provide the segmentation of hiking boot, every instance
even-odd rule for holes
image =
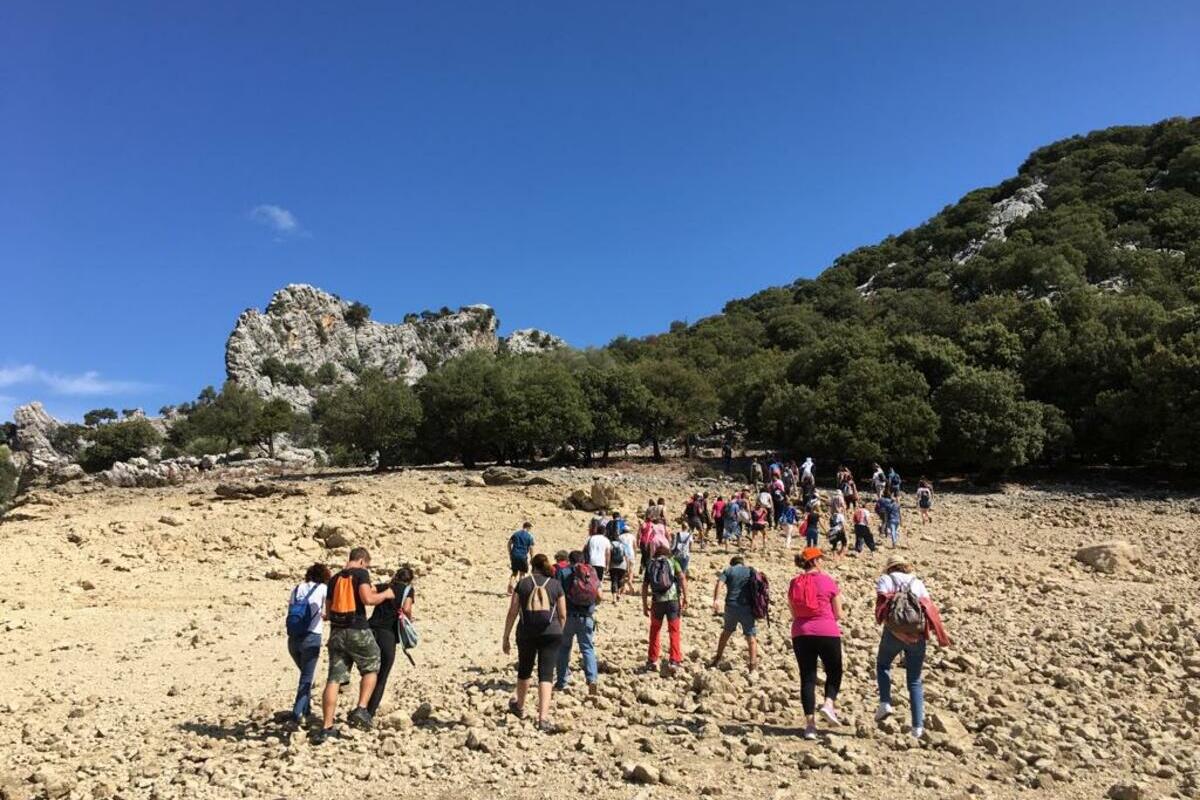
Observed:
[[[874,718],[876,722],[881,722],[888,718],[894,711],[893,707],[889,704],[885,703],[880,703],[875,713]]]
[[[323,728],[315,731],[311,737],[311,742],[314,746],[318,746],[324,743],[329,739],[338,738],[337,730],[333,728]]]
[[[352,727],[362,730],[370,730],[373,724],[373,717],[367,709],[362,707],[357,707],[347,715],[347,723]]]

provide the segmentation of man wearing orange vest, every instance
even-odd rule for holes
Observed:
[[[334,734],[333,724],[340,686],[350,684],[351,668],[356,666],[362,676],[357,707],[347,715],[347,723],[353,727],[369,729],[374,721],[367,707],[376,683],[381,661],[379,646],[369,629],[366,608],[395,598],[391,588],[379,592],[374,589],[369,572],[370,556],[366,548],[356,547],[351,550],[345,568],[333,576],[328,584],[326,617],[330,622],[331,632],[328,644],[329,664],[328,676],[323,695],[323,728],[313,738],[314,744],[319,744]]]

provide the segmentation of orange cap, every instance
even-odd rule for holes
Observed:
[[[802,560],[810,562],[822,557],[823,557],[823,551],[818,547],[807,547],[802,551],[801,556]]]

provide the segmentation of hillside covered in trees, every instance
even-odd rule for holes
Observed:
[[[540,457],[591,459],[637,441],[658,451],[667,440],[688,444],[703,436],[740,434],[761,445],[826,460],[921,464],[994,473],[1029,464],[1068,461],[1090,464],[1198,464],[1200,458],[1200,118],[1176,119],[1141,127],[1117,127],[1057,142],[1034,152],[1009,181],[972,192],[916,228],[842,256],[819,276],[729,302],[720,314],[643,339],[619,338],[606,347],[583,351],[557,346],[541,353],[502,348],[470,350],[435,367],[411,384],[378,368],[363,369],[349,381],[313,383],[315,403],[301,409],[232,378],[219,392],[207,387],[194,402],[174,408],[165,440],[142,420],[98,419],[58,429],[53,445],[93,472],[139,454],[194,455],[240,451],[275,455],[277,442],[321,447],[335,463],[374,463],[381,468],[417,461],[528,461]]]

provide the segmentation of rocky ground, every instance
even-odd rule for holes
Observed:
[[[33,494],[0,525],[7,575],[0,592],[0,797],[153,798],[412,796],[470,798],[539,797],[568,788],[598,797],[758,796],[763,797],[1012,796],[1030,794],[1067,798],[1200,796],[1200,661],[1197,546],[1200,542],[1200,505],[1194,497],[1109,486],[1011,487],[981,494],[938,493],[935,523],[922,527],[907,499],[903,545],[938,600],[956,645],[931,652],[926,672],[929,736],[918,745],[900,724],[875,725],[873,583],[887,553],[831,563],[846,600],[843,726],[823,727],[820,742],[802,742],[798,679],[780,597],[794,569],[780,546],[752,560],[772,578],[779,613],[764,638],[765,668],[748,675],[740,642],[728,663],[706,669],[720,626],[704,601],[728,555],[714,550],[693,557],[694,607],[684,622],[685,667],[675,679],[641,674],[646,626],[637,602],[606,603],[598,611],[602,694],[589,700],[579,686],[556,697],[556,719],[567,731],[548,735],[503,713],[516,670],[501,652],[507,534],[526,518],[534,520],[539,551],[580,546],[588,513],[563,509],[563,499],[602,473],[618,486],[627,515],[659,493],[678,509],[690,488],[729,489],[687,479],[684,468],[627,465],[605,471],[547,470],[540,485],[485,486],[476,472],[425,470],[381,475],[298,476],[235,490],[206,481],[154,490],[69,485]],[[282,633],[286,593],[315,558],[338,562],[351,542],[370,546],[377,569],[411,561],[417,568],[418,667],[399,661],[377,729],[315,748],[274,721],[275,712],[289,708],[296,679]],[[1134,546],[1089,567],[1073,558],[1080,546],[1124,538]]]

